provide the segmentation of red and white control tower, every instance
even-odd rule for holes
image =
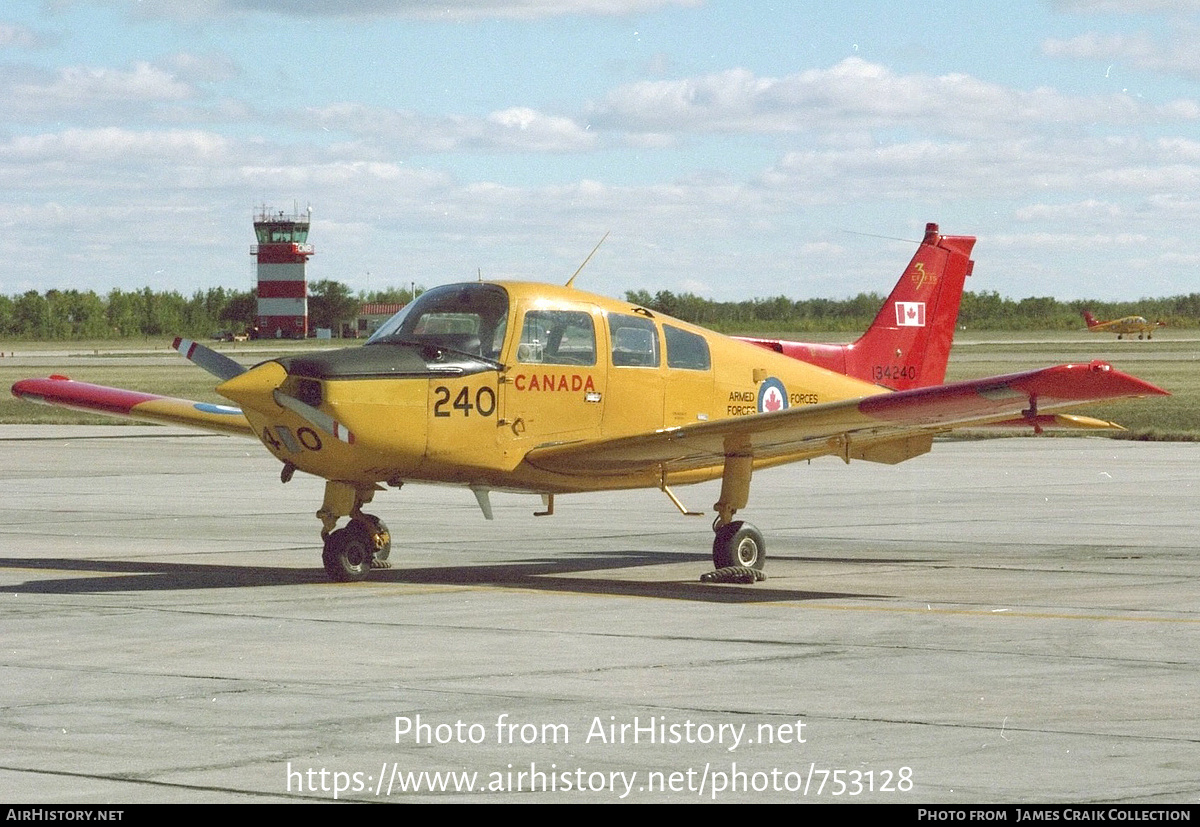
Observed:
[[[305,338],[307,334],[307,298],[306,261],[315,251],[307,241],[311,217],[311,207],[303,215],[297,210],[290,216],[270,210],[264,205],[255,216],[254,225],[257,243],[251,250],[257,261],[257,338]]]

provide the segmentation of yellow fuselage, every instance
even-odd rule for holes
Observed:
[[[658,485],[663,482],[693,482],[721,476],[721,465],[664,479],[647,474],[593,477],[542,472],[523,461],[530,450],[545,445],[622,437],[779,409],[882,393],[884,389],[612,299],[540,284],[506,283],[488,287],[502,289],[509,299],[502,319],[496,321],[489,364],[437,360],[445,355],[424,349],[425,371],[372,367],[369,375],[329,371],[315,378],[269,361],[222,385],[218,391],[240,403],[261,440],[279,459],[312,474],[357,485],[414,480],[549,493]],[[271,397],[276,388],[287,395],[312,397],[319,408],[353,433],[353,443],[341,442]],[[428,314],[433,321],[467,326],[466,314]],[[355,352],[392,346],[372,342]]]

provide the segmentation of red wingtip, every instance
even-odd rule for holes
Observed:
[[[1135,376],[1119,371],[1112,367],[1109,363],[1098,360],[1094,360],[1091,364],[1093,369],[1106,370],[1111,371],[1119,376],[1125,381],[1136,387],[1141,388],[1146,395],[1170,396],[1171,393]]]

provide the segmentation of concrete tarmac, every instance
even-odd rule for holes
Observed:
[[[895,467],[825,460],[758,473],[744,514],[768,539],[767,581],[751,585],[702,585],[697,577],[711,568],[709,518],[685,518],[657,491],[559,497],[553,517],[533,517],[539,498],[494,494],[495,522],[485,522],[468,490],[412,486],[380,494],[369,508],[392,527],[394,567],[358,584],[329,584],[320,568],[317,509],[323,483],[301,475],[282,486],[277,463],[255,442],[148,427],[1,426],[0,436],[0,592],[4,613],[0,666],[0,799],[26,803],[365,801],[1077,803],[1200,803],[1200,513],[1200,445],[1041,438],[937,443],[932,453]],[[692,509],[708,510],[717,488],[709,484],[677,491]]]

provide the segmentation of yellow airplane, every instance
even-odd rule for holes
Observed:
[[[1166,326],[1165,322],[1159,321],[1151,323],[1141,316],[1131,315],[1114,320],[1104,321],[1097,320],[1090,311],[1084,310],[1082,314],[1089,331],[1094,332],[1116,333],[1119,341],[1126,334],[1130,335],[1137,333],[1139,339],[1151,339],[1155,329]]]
[[[926,453],[936,435],[962,426],[1010,425],[1108,428],[1112,423],[1058,413],[1094,401],[1162,394],[1163,390],[1097,361],[942,385],[974,237],[941,235],[933,224],[867,333],[853,344],[833,345],[767,340],[740,341],[621,301],[549,284],[472,282],[431,288],[381,327],[364,346],[270,359],[248,369],[201,344],[176,339],[177,350],[222,380],[215,390],[241,408],[207,404],[71,381],[61,376],[16,382],[13,394],[29,400],[258,438],[281,463],[283,483],[299,470],[327,480],[320,518],[324,568],[334,581],[356,580],[388,564],[392,536],[381,520],[361,510],[384,487],[423,482],[460,485],[473,491],[486,518],[491,519],[490,491],[542,494],[545,514],[553,514],[556,494],[636,488],[659,489],[686,514],[672,487],[719,478],[712,555],[715,567],[763,568],[766,545],[758,529],[734,516],[748,505],[752,475],[758,469],[826,455],[892,464]]]

